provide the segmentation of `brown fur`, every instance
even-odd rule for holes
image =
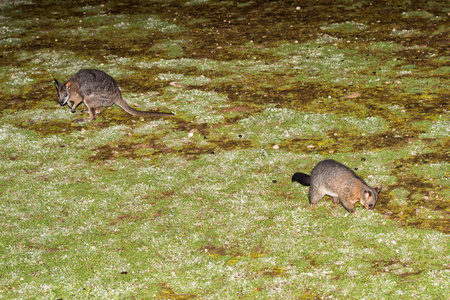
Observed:
[[[102,109],[116,104],[130,114],[137,116],[169,116],[173,113],[163,113],[143,111],[139,111],[131,108],[123,98],[119,89],[114,79],[103,71],[92,69],[83,69],[78,72],[69,79],[66,83],[61,84],[55,78],[54,81],[58,94],[58,100],[61,106],[68,104],[73,114],[76,110],[76,108],[80,103],[84,103],[88,110],[83,112],[89,113],[89,117],[74,120],[74,122],[80,122],[94,120],[97,114],[101,113]]]
[[[355,204],[359,201],[366,209],[373,210],[378,199],[378,195],[383,187],[379,186],[373,188],[369,186],[349,168],[333,160],[325,160],[318,163],[313,169],[310,176],[303,173],[295,173],[292,178],[292,181],[296,181],[302,184],[310,187],[309,193],[308,197],[311,205],[314,206],[326,195],[331,196],[334,204],[340,203],[350,212],[353,213]]]

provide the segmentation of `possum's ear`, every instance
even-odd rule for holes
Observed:
[[[364,193],[365,198],[367,199],[371,196],[371,192],[369,190],[365,190]]]
[[[380,185],[378,186],[377,186],[374,188],[377,193],[380,193],[382,189],[382,186]]]

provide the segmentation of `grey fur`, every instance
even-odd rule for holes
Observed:
[[[165,113],[138,111],[130,107],[122,97],[121,93],[114,79],[109,75],[102,71],[94,69],[82,69],[70,78],[63,85],[54,78],[54,83],[58,93],[58,101],[61,106],[67,104],[71,108],[71,112],[74,113],[78,105],[83,102],[87,108],[90,117],[74,120],[74,122],[81,122],[95,119],[97,114],[101,112],[102,108],[112,106],[114,103],[130,114],[137,116],[169,116],[173,113]],[[74,102],[72,106],[70,102]]]
[[[319,162],[313,169],[310,176],[303,173],[295,173],[292,178],[292,181],[296,181],[304,185],[310,185],[309,196],[310,204],[314,206],[326,195],[331,196],[335,204],[340,203],[352,214],[355,203],[359,201],[363,206],[370,210],[373,210],[378,200],[378,194],[381,190],[383,186],[378,186],[374,188],[367,185],[364,180],[357,176],[352,170],[336,161],[330,159]]]

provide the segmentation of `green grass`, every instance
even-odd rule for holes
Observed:
[[[393,5],[342,0],[332,7],[322,2],[293,5],[288,1],[182,1],[112,2],[92,1],[82,4],[49,0],[39,4],[28,1],[0,1],[0,145],[0,298],[11,299],[341,299],[444,299],[449,293],[449,178],[448,52],[445,38],[449,7],[443,3],[399,1]],[[53,78],[63,81],[82,68],[99,68],[116,78],[126,101],[138,110],[174,111],[175,117],[161,118],[133,117],[117,107],[105,110],[95,121],[81,124],[71,122],[82,114],[82,104],[75,114],[57,104]],[[351,168],[371,185],[384,185],[374,213],[358,205],[354,216],[326,197],[313,210],[308,203],[308,188],[291,182],[293,172],[310,172],[317,161],[333,157]]]

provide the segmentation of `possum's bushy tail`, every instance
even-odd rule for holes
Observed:
[[[295,181],[305,186],[310,186],[310,178],[312,178],[308,175],[303,173],[296,173],[292,176],[292,180],[293,182]]]

